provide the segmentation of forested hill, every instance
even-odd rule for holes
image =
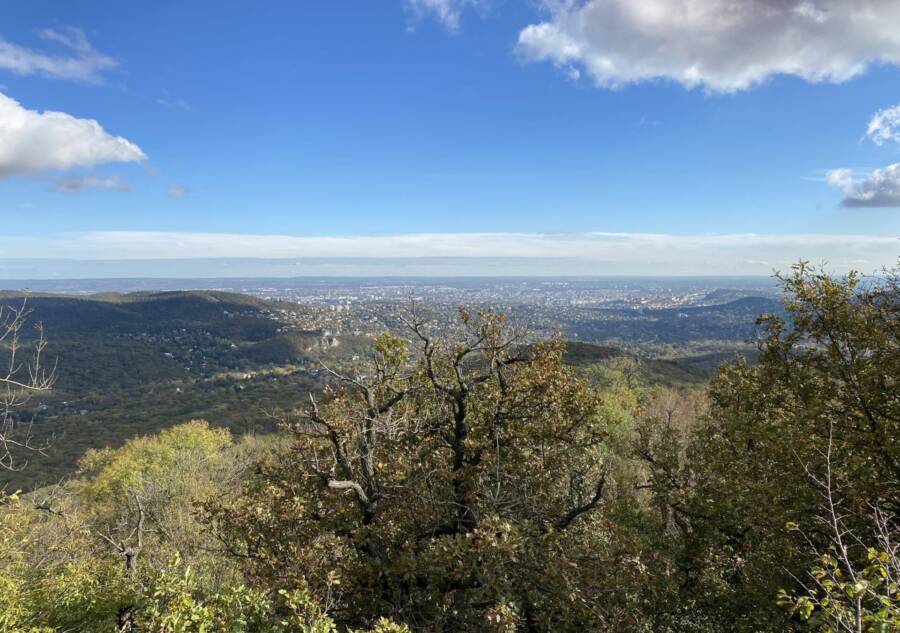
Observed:
[[[778,300],[762,297],[744,297],[723,303],[695,306],[683,306],[675,308],[591,308],[571,319],[559,318],[564,329],[579,340],[592,341],[618,341],[623,343],[681,345],[703,341],[746,341],[755,339],[759,331],[755,321],[761,314],[784,314],[783,306]]]
[[[30,314],[21,338],[28,343],[36,336],[33,326],[41,322],[48,342],[44,355],[45,367],[55,367],[56,382],[52,391],[30,401],[17,415],[21,424],[32,424],[38,439],[52,438],[53,447],[45,456],[33,455],[27,470],[3,477],[9,485],[28,488],[32,483],[52,481],[69,473],[86,449],[119,445],[130,437],[158,430],[199,416],[238,432],[273,427],[263,411],[289,406],[318,386],[318,361],[323,354],[353,353],[355,346],[352,335],[341,348],[331,347],[337,339],[322,331],[303,329],[275,304],[244,295],[214,292],[166,292],[78,296],[1,294],[0,305],[21,308],[24,303]],[[0,345],[0,361],[5,360],[9,350]]]
[[[58,387],[65,389],[112,389],[144,386],[156,380],[184,379],[189,376],[210,375],[218,371],[245,368],[255,364],[296,362],[308,359],[308,352],[315,347],[323,333],[314,330],[308,331],[286,322],[283,309],[272,303],[242,294],[200,291],[115,294],[81,296],[0,294],[0,305],[20,307],[24,304],[29,312],[29,324],[42,324],[49,342],[47,357],[57,363]]]
[[[645,386],[689,387],[701,385],[711,378],[722,364],[734,359],[737,354],[753,362],[757,356],[757,351],[753,349],[731,350],[700,353],[686,353],[674,359],[641,356],[613,346],[571,341],[566,344],[565,362],[577,369],[590,369],[600,366],[617,367],[621,370],[630,367],[634,374],[637,382]]]
[[[208,291],[175,291],[154,293],[143,292],[126,294],[110,293],[81,296],[34,294],[28,295],[12,292],[0,292],[0,303],[19,306],[24,299],[32,313],[32,322],[42,322],[46,330],[57,335],[94,335],[100,332],[120,334],[165,331],[174,327],[201,327],[212,332],[257,341],[272,335],[278,327],[271,317],[277,309],[273,304],[248,295]]]

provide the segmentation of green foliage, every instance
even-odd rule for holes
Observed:
[[[216,457],[232,444],[230,433],[224,429],[211,429],[205,421],[192,421],[161,431],[158,435],[131,439],[120,449],[89,450],[78,466],[82,475],[93,475],[79,487],[79,493],[95,506],[106,500],[121,498],[130,490],[145,490],[155,485],[162,485],[171,498],[179,493],[195,496],[207,493],[199,484],[204,478],[202,468],[208,472],[210,468],[216,468]]]
[[[47,524],[26,500],[17,495],[5,498],[0,510],[0,585],[4,590],[0,596],[0,630],[20,632],[32,631],[109,630],[114,628],[116,607],[133,596],[132,588],[121,569],[102,557],[93,556],[82,528],[73,524]]]
[[[404,338],[388,333],[384,333],[375,340],[373,347],[379,366],[383,367],[388,374],[394,373],[406,364],[409,359],[409,354],[408,343]]]
[[[823,633],[840,633],[846,631],[861,631],[865,633],[887,633],[900,630],[900,587],[898,583],[895,551],[886,551],[870,547],[866,549],[866,564],[858,572],[844,568],[835,552],[822,555],[808,573],[815,586],[802,595],[792,594],[783,589],[779,591],[778,602],[802,621],[807,622],[813,630]]]
[[[150,586],[146,589],[138,611],[137,622],[138,629],[163,633],[262,633],[275,630],[269,626],[270,617],[270,605],[265,594],[258,590],[250,589],[241,584],[230,584],[212,593],[195,570],[184,564],[177,553],[154,578]]]
[[[119,607],[136,599],[138,590],[126,577],[123,569],[112,561],[100,558],[85,558],[43,570],[32,589],[32,607],[35,621],[54,630],[89,630],[93,628],[110,630],[115,627],[115,616]]]
[[[761,319],[766,335],[761,342],[757,366],[737,362],[723,369],[709,386],[710,412],[686,447],[691,485],[682,506],[689,533],[683,541],[679,563],[688,573],[681,600],[693,600],[733,630],[778,630],[789,626],[771,599],[781,587],[794,587],[830,543],[828,533],[814,524],[822,506],[822,490],[817,481],[824,478],[826,448],[834,483],[844,505],[845,527],[863,541],[874,540],[864,510],[874,504],[889,512],[896,512],[900,455],[900,402],[897,379],[900,374],[900,298],[893,273],[878,282],[864,282],[854,273],[840,280],[800,263],[783,281],[788,319],[772,316]],[[805,540],[783,527],[790,524],[804,526]],[[672,494],[679,494],[685,487],[672,485]]]

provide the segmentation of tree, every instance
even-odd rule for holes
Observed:
[[[819,476],[808,466],[809,477],[821,493],[821,510],[816,522],[827,536],[827,548],[823,549],[796,524],[788,527],[802,534],[815,558],[815,562],[804,577],[795,579],[802,590],[798,593],[779,590],[779,603],[788,607],[791,615],[809,624],[811,629],[823,633],[884,633],[900,630],[900,536],[895,517],[883,513],[876,507],[871,508],[871,518],[875,540],[867,543],[849,527],[848,514],[854,511],[845,507],[833,467],[834,442],[830,435],[826,450],[821,452],[823,475]]]
[[[696,600],[733,630],[784,630],[789,625],[770,599],[780,587],[794,587],[815,561],[806,542],[799,541],[786,525],[803,525],[817,552],[828,550],[831,533],[820,525],[807,525],[820,510],[820,491],[806,472],[810,465],[821,465],[821,453],[833,443],[831,470],[841,483],[841,498],[850,510],[846,527],[865,542],[876,543],[871,522],[863,519],[864,509],[875,505],[887,514],[895,514],[900,496],[900,385],[900,300],[896,269],[877,279],[865,279],[854,273],[840,279],[800,262],[788,276],[780,276],[787,318],[768,316],[758,321],[764,329],[757,366],[740,361],[724,368],[710,385],[710,412],[692,442],[690,453],[696,481],[686,513],[692,531],[684,546],[686,575],[693,580],[684,599]],[[823,472],[812,473],[821,480]]]
[[[384,614],[417,630],[527,630],[621,629],[637,613],[626,606],[630,555],[610,534],[603,518],[605,506],[614,498],[612,478],[606,464],[606,424],[599,399],[563,363],[563,345],[558,340],[528,346],[525,336],[492,311],[460,311],[458,331],[452,336],[440,337],[414,311],[404,319],[410,341],[387,335],[377,341],[369,370],[355,376],[335,373],[323,404],[315,401],[290,420],[295,439],[289,450],[262,464],[237,501],[207,505],[208,520],[226,544],[246,561],[249,573],[260,582],[287,590],[298,583],[308,585],[318,603],[328,604],[338,624],[367,627]]]
[[[0,373],[0,468],[10,470],[24,467],[22,452],[45,450],[45,445],[32,443],[30,422],[21,421],[16,413],[37,395],[50,390],[54,381],[54,371],[45,369],[43,357],[47,343],[41,323],[35,325],[36,337],[32,342],[23,342],[22,335],[30,314],[26,298],[19,307],[0,305],[0,358],[4,366]]]
[[[153,597],[176,586],[184,590],[189,579],[191,599],[214,603],[220,594],[236,600],[243,582],[232,560],[211,549],[214,544],[194,518],[195,503],[211,495],[228,494],[247,463],[247,447],[233,444],[229,431],[209,428],[205,422],[194,421],[173,427],[155,436],[133,438],[120,448],[88,452],[73,479],[11,500],[0,507],[0,568],[10,584],[22,589],[8,595],[9,605],[27,615],[26,622],[56,630],[141,631],[153,614],[163,619],[186,600],[158,600]],[[237,602],[250,608],[255,595],[249,594]]]

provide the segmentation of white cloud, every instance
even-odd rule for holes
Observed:
[[[840,189],[844,194],[842,205],[846,207],[900,207],[900,163],[896,163],[881,169],[877,169],[868,174],[857,175],[850,169],[838,169],[830,171],[826,174],[826,182],[831,185]]]
[[[329,236],[315,237],[211,233],[143,232],[123,231],[7,239],[0,242],[0,258],[69,258],[83,260],[143,260],[225,258],[287,259],[292,258],[371,258],[377,260],[455,258],[471,261],[475,258],[492,258],[493,264],[482,264],[481,274],[499,273],[511,265],[502,262],[517,259],[517,270],[523,274],[669,274],[769,274],[773,268],[785,269],[802,257],[816,262],[826,260],[837,269],[848,269],[861,259],[871,262],[870,270],[895,263],[900,241],[897,236],[805,234],[801,235],[723,234],[699,234],[687,235],[632,233],[528,234],[504,233],[442,234],[405,234],[381,236]]]
[[[427,16],[435,17],[448,31],[455,32],[459,30],[462,13],[469,8],[482,8],[486,0],[406,0],[406,7],[416,21],[420,20]]]
[[[0,93],[0,179],[14,175],[50,170],[63,170],[78,166],[88,167],[103,163],[143,161],[147,158],[140,148],[124,138],[108,134],[96,120],[77,118],[65,113],[48,111],[40,112],[23,108],[18,102]]]
[[[17,45],[0,37],[0,68],[22,75],[31,75],[36,74],[57,79],[65,79],[90,83],[98,83],[102,81],[102,73],[115,68],[118,64],[114,59],[97,51],[88,40],[83,31],[73,27],[65,27],[60,29],[45,29],[39,33],[42,39],[60,46],[65,50],[65,54],[54,54]]]
[[[900,104],[893,107],[881,110],[875,113],[869,123],[866,134],[874,143],[880,146],[889,141],[900,142]]]
[[[167,194],[170,198],[179,199],[185,197],[190,193],[190,189],[185,185],[177,183],[172,183],[167,189]]]
[[[826,172],[825,181],[830,185],[846,191],[852,190],[857,179],[853,170],[845,168],[840,168]]]
[[[652,80],[671,80],[689,88],[702,87],[710,91],[729,92],[747,89],[775,75],[792,75],[808,81],[843,82],[865,71],[871,63],[900,64],[900,2],[891,0],[543,0],[549,12],[548,20],[528,26],[519,33],[518,51],[525,60],[550,61],[564,69],[578,63],[599,86],[612,88]]]
[[[56,181],[53,187],[53,191],[68,193],[77,193],[89,189],[102,189],[111,191],[122,192],[130,191],[130,185],[122,176],[115,174],[107,177],[96,177],[92,176],[72,177],[62,178]]]
[[[156,98],[156,103],[168,109],[187,111],[191,110],[190,104],[186,101],[182,99],[172,98],[167,96],[165,97]]]

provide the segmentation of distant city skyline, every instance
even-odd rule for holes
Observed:
[[[0,35],[0,212],[0,279],[126,276],[469,275],[765,275],[805,258],[841,273],[854,268],[868,273],[897,263],[900,245],[900,9],[895,0],[678,0],[600,0],[512,2],[497,0],[408,0],[246,4],[227,1],[145,5],[8,1]]]

